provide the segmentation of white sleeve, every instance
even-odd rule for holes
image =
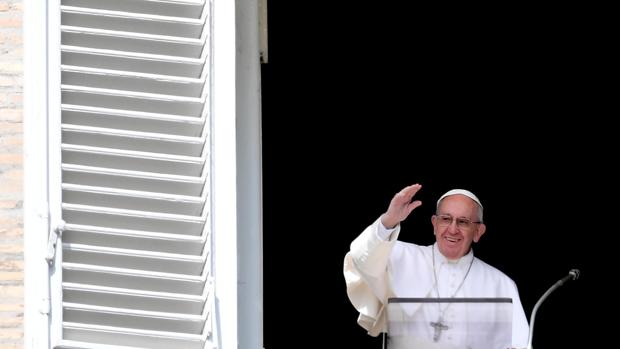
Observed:
[[[529,331],[529,325],[519,296],[518,291],[515,284],[514,288],[513,301],[513,328],[512,332],[513,340],[513,347],[518,348],[526,348],[528,343]]]
[[[384,241],[391,241],[392,237],[392,233],[400,226],[398,225],[391,229],[386,228],[382,223],[380,218],[378,221],[376,233],[379,238]]]
[[[388,295],[389,291],[387,271],[387,266],[391,250],[398,236],[400,225],[387,233],[392,238],[391,242],[379,238],[380,222],[376,221],[365,229],[363,233],[352,242],[350,251],[346,254],[344,264],[344,273],[349,300],[359,313],[358,323],[367,330],[370,335],[377,336],[384,328],[383,312],[384,302]]]

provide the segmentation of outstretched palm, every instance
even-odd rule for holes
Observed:
[[[404,188],[393,197],[385,214],[381,218],[382,224],[387,228],[393,228],[408,217],[413,210],[423,203],[419,200],[411,201],[415,195],[421,188],[421,184],[414,184]]]

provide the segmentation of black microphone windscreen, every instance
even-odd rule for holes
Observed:
[[[580,271],[577,269],[572,269],[571,271],[570,269],[569,276],[570,274],[573,280],[577,280],[578,279],[580,275]]]

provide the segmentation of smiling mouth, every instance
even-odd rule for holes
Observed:
[[[461,240],[462,239],[453,237],[447,236],[445,237],[444,238],[444,239],[451,243],[457,243],[461,241]]]

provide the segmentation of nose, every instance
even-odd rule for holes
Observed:
[[[453,220],[446,228],[448,233],[452,234],[456,234],[458,230],[456,220]]]

